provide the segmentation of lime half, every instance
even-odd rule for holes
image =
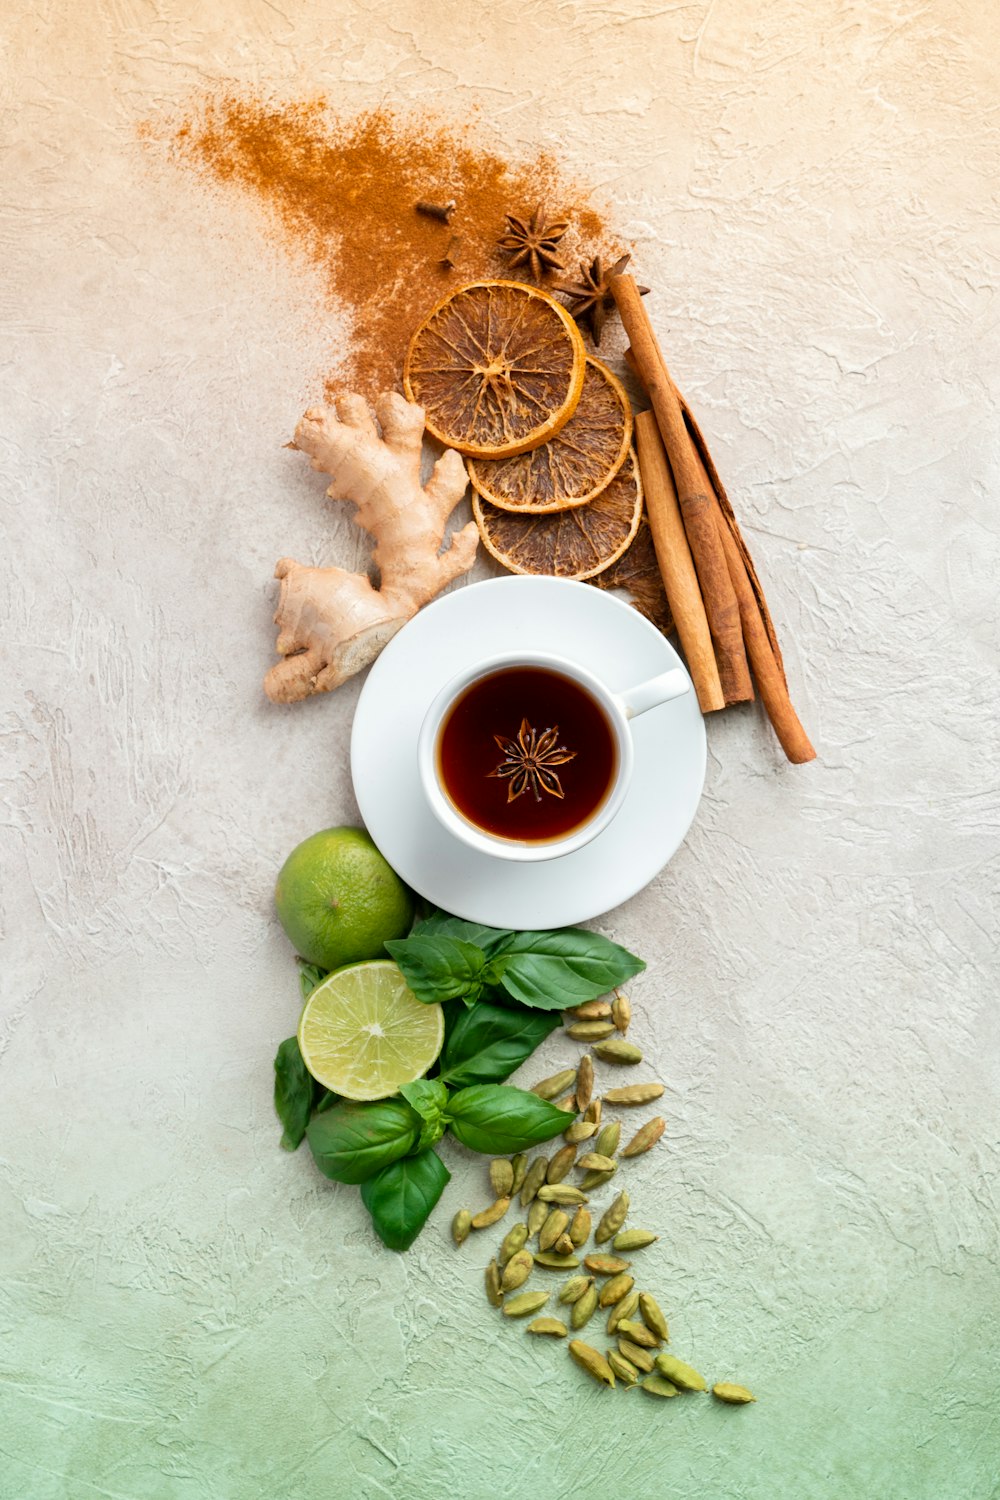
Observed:
[[[439,1055],[444,1041],[444,1015],[440,1004],[423,1004],[413,995],[396,964],[388,960],[357,963],[332,973],[309,994],[298,1027],[298,1044],[307,1069],[325,1088],[352,1100],[374,1100],[395,1094],[401,1085],[423,1076]]]

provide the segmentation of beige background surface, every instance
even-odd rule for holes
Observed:
[[[0,1115],[0,1493],[4,1500],[219,1500],[315,1494],[482,1500],[504,1491],[588,1500],[610,1495],[984,1500],[998,1494],[996,937],[997,19],[986,0],[678,3],[320,4],[13,1],[3,20],[1,517],[4,531]],[[664,1236],[647,1255],[681,1353],[755,1387],[760,1404],[743,1413],[590,1389],[557,1351],[495,1321],[481,1296],[481,1248],[448,1243],[449,1213],[484,1196],[481,1166],[450,1150],[454,1182],[415,1250],[398,1258],[377,1245],[356,1196],[279,1151],[269,1068],[298,1008],[290,955],[269,904],[275,869],[300,836],[355,816],[346,753],[357,686],[287,712],[263,701],[276,556],[353,561],[360,544],[286,441],[351,330],[322,306],[314,272],[273,249],[251,204],[216,194],[137,143],[137,127],[223,79],[295,97],[321,90],[345,113],[383,101],[477,120],[485,142],[513,151],[549,143],[603,194],[634,251],[675,375],[702,419],[765,577],[800,707],[822,759],[791,770],[752,708],[711,721],[706,795],[688,843],[655,883],[601,926],[648,958],[633,1031],[667,1082],[668,1145],[634,1180],[635,1210]],[[555,1069],[573,1050],[553,1039],[530,1077]]]

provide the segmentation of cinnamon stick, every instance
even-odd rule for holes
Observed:
[[[699,426],[682,393],[674,386],[675,391],[681,406],[689,433],[702,463],[726,524],[736,544],[759,608],[764,626],[775,660],[784,681],[785,675],[782,654],[765,596],[752,559],[740,529],[732,506]],[[637,364],[631,348],[626,347],[623,358],[636,378],[640,379]]]
[[[813,760],[816,753],[791,703],[783,672],[773,652],[761,612],[735,539],[717,502],[715,513],[717,527],[738,601],[744,638],[760,696],[779,742],[790,762],[800,764]]]
[[[766,633],[783,680],[785,676],[780,648],[765,596],[748,549],[741,533],[734,511],[700,429],[682,394],[678,391],[678,396],[690,435],[703,465],[725,522],[737,546],[760,611]]]
[[[645,410],[635,417],[635,440],[649,525],[666,594],[702,712],[709,713],[726,707],[703,601],[686,536],[671,472],[654,413]]]
[[[749,700],[754,696],[741,629],[739,609],[715,520],[713,497],[702,477],[678,397],[633,277],[625,274],[610,277],[609,284],[630,342],[637,371],[649,395],[671,467],[683,523],[700,584],[704,605],[715,647],[719,675],[727,704]]]
[[[751,562],[747,568],[748,553],[726,496],[727,515],[722,504],[725,492],[707,467],[699,452],[695,451],[694,460],[704,486],[712,492],[713,515],[738,604],[744,641],[760,696],[777,738],[790,762],[800,764],[813,760],[816,753],[791,703],[779,652],[772,640],[773,626],[761,600],[763,595]]]

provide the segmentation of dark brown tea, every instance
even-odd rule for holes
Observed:
[[[507,839],[534,842],[558,840],[574,832],[600,808],[610,792],[618,770],[615,734],[602,707],[578,682],[555,671],[529,666],[500,669],[474,682],[454,701],[438,736],[437,763],[442,787],[458,812],[482,831]]]

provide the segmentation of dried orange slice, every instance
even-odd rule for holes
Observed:
[[[583,385],[586,357],[583,340],[567,310],[541,289],[512,281],[481,281],[459,288],[437,305],[412,338],[404,363],[403,384],[407,397],[424,407],[428,432],[462,453],[491,459],[518,454],[547,441],[566,424],[577,406]]]
[[[545,514],[585,504],[609,483],[625,461],[631,440],[633,422],[630,401],[619,380],[600,362],[588,356],[581,396],[573,415],[554,437],[525,453],[496,460],[471,459],[467,467],[473,484],[486,500],[504,510],[525,514]]]
[[[642,491],[635,455],[630,451],[626,462],[607,487],[586,505],[540,516],[516,515],[493,506],[473,490],[473,510],[484,544],[493,557],[511,572],[583,580],[601,573],[620,558],[638,532],[642,510]]]

